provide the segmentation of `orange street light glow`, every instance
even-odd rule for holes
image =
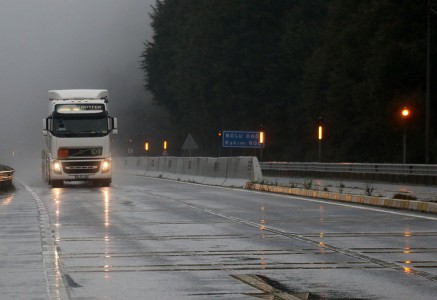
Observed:
[[[409,116],[410,112],[409,109],[405,108],[402,110],[402,116],[405,117]]]
[[[319,124],[318,131],[318,139],[321,140],[323,139],[323,127],[320,125]]]
[[[259,137],[259,142],[260,144],[264,144],[264,132],[261,131]]]

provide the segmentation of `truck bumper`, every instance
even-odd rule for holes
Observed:
[[[50,164],[50,179],[53,180],[78,181],[108,179],[112,179],[112,163],[110,159],[101,159],[87,160],[52,160]]]

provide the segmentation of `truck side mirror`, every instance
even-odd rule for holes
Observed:
[[[118,118],[111,118],[112,120],[112,134],[116,135],[118,134],[117,119]]]
[[[47,128],[47,119],[44,118],[43,121],[43,134],[45,137],[48,133]]]

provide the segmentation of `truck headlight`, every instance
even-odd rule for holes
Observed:
[[[104,173],[109,172],[110,168],[110,161],[106,160],[104,160],[101,165],[101,169],[102,173]]]
[[[55,160],[56,161],[53,161],[52,165],[52,169],[54,173],[61,174],[62,168],[61,169],[61,164],[60,162]]]

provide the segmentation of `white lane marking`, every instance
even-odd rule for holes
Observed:
[[[42,254],[47,292],[50,299],[62,300],[65,299],[70,299],[64,280],[64,276],[62,276],[59,254],[56,245],[51,226],[47,207],[37,194],[27,185],[19,179],[15,178],[32,196],[36,203],[38,209],[39,215],[40,231],[42,243]]]

